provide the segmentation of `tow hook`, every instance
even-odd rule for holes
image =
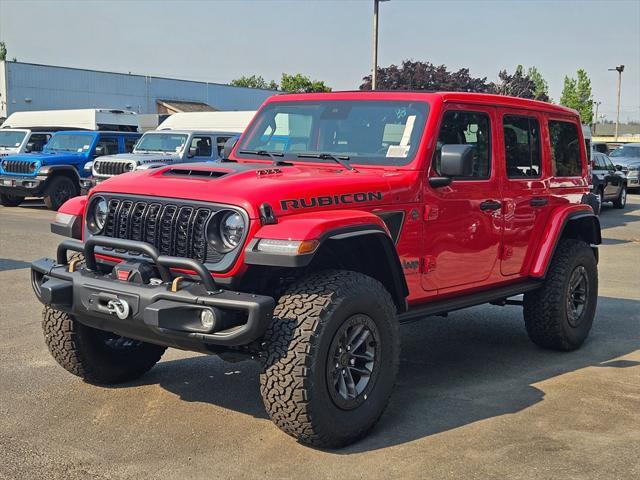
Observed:
[[[130,310],[129,304],[124,300],[117,299],[113,299],[108,301],[107,305],[107,309],[110,314],[114,314],[121,320],[125,320],[129,316]]]

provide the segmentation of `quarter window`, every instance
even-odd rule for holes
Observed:
[[[443,117],[432,165],[435,172],[440,175],[441,150],[443,145],[452,144],[463,144],[475,146],[475,151],[471,176],[459,178],[473,180],[490,178],[491,159],[490,136],[490,120],[487,114],[478,112],[458,111],[447,111]]]
[[[548,122],[551,142],[552,163],[554,175],[559,177],[576,176],[581,176],[582,172],[582,163],[578,131],[576,124],[568,122],[552,120]]]
[[[541,174],[541,164],[540,141],[539,122],[534,118],[508,115],[503,118],[503,123],[505,154],[507,173],[508,178],[524,178],[539,177]]]

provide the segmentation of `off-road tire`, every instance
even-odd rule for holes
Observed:
[[[274,312],[273,320],[266,332],[264,343],[263,371],[260,377],[262,399],[269,416],[278,427],[301,442],[323,448],[339,448],[362,438],[373,428],[385,409],[394,386],[398,368],[400,347],[395,305],[390,295],[383,285],[371,277],[351,271],[331,270],[311,274],[293,284],[279,300]],[[329,359],[342,326],[363,314],[374,322],[378,333],[380,354],[373,368],[377,375],[371,377],[371,390],[365,395],[366,390],[357,396],[362,403],[348,410],[338,407],[329,390],[335,387],[328,382]]]
[[[153,367],[160,359],[167,348],[143,342],[131,341],[132,345],[121,349],[110,348],[104,343],[105,336],[114,335],[87,326],[79,322],[70,314],[45,306],[43,313],[43,330],[46,344],[54,359],[66,370],[89,383],[105,385],[119,383],[133,380],[141,376]]]
[[[79,186],[74,183],[70,178],[63,175],[58,175],[51,179],[44,193],[44,202],[47,208],[51,210],[56,211],[69,199],[78,195],[79,190]]]
[[[16,207],[20,205],[24,201],[25,197],[14,195],[1,193],[0,196],[0,205],[7,207]]]
[[[618,209],[624,209],[626,205],[627,195],[627,187],[623,186],[618,196],[613,202],[614,207]]]
[[[531,340],[540,347],[558,350],[569,351],[580,347],[589,334],[596,311],[598,282],[596,259],[591,247],[583,241],[571,239],[565,239],[560,241],[549,268],[543,286],[524,295],[524,317],[526,329]],[[582,266],[588,284],[583,311],[575,325],[570,323],[569,304],[570,281],[572,276]]]

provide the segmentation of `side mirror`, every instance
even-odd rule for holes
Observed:
[[[97,146],[95,149],[95,155],[96,157],[101,156],[106,154],[106,150],[104,146]]]
[[[440,172],[442,176],[449,177],[464,177],[472,175],[473,160],[476,152],[476,146],[461,144],[444,144],[441,149],[441,165]]]
[[[228,159],[231,153],[239,138],[239,136],[235,136],[230,138],[225,142],[222,153],[222,158],[224,159]]]
[[[196,147],[193,146],[188,149],[187,156],[188,158],[192,158],[192,157],[196,156],[197,151],[197,147]]]
[[[35,143],[31,142],[30,142],[25,145],[25,151],[26,153],[30,153],[34,151],[35,149]]]

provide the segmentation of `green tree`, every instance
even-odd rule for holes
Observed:
[[[308,77],[298,73],[294,75],[283,73],[280,84],[280,89],[285,92],[300,93],[325,92],[330,92],[331,88],[325,85],[323,81],[316,80],[312,80]]]
[[[277,90],[278,86],[276,82],[272,80],[267,83],[262,76],[250,75],[252,76],[241,76],[240,78],[232,80],[229,84],[233,86],[252,88],[266,89]]]
[[[583,123],[589,125],[593,122],[593,100],[590,80],[585,70],[579,69],[577,72],[577,81],[576,90],[579,108],[578,109]]]
[[[0,42],[0,61],[2,61],[6,60],[7,52],[6,46],[5,42]]]
[[[549,95],[548,84],[536,67],[530,67],[527,71],[527,75],[530,79],[535,85],[534,95],[534,99],[549,102],[553,101]]]
[[[560,101],[562,105],[572,108],[578,111],[580,115],[582,123],[587,124],[591,124],[593,120],[593,101],[590,80],[583,69],[577,70],[577,79],[565,76],[563,89]]]

